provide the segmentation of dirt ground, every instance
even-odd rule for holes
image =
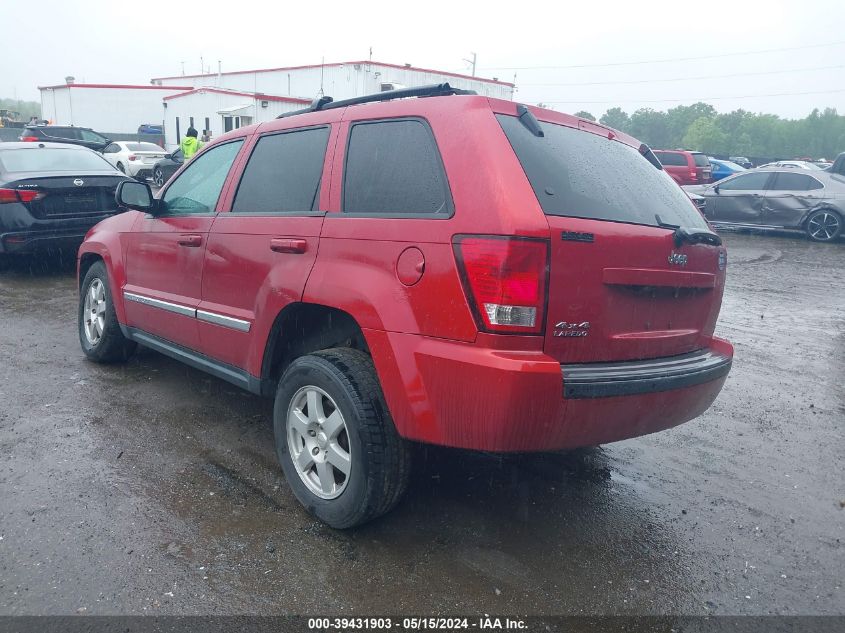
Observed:
[[[484,614],[845,614],[845,573],[845,244],[819,245],[794,236],[725,233],[729,253],[728,286],[717,332],[736,345],[736,361],[722,394],[708,412],[695,421],[655,435],[565,455],[501,457],[421,447],[409,495],[393,513],[363,528],[339,533],[314,522],[297,504],[282,476],[273,452],[270,403],[151,351],[142,351],[125,366],[103,367],[84,361],[77,338],[75,281],[72,265],[28,261],[0,276],[0,614]]]

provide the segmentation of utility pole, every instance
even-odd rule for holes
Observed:
[[[477,57],[476,53],[471,53],[472,57],[472,59],[464,59],[462,60],[470,64],[471,64],[472,70],[472,74],[473,78],[476,74],[476,71]]]

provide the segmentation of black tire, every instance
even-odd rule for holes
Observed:
[[[820,209],[810,214],[807,221],[805,229],[809,238],[814,241],[819,242],[830,242],[834,241],[842,234],[843,228],[843,219],[841,215],[830,209]]]
[[[124,165],[120,162],[118,162],[116,166],[118,170],[125,174],[126,172]]]
[[[157,188],[161,188],[164,184],[164,176],[162,170],[156,166],[153,173],[153,182]]]
[[[289,366],[279,382],[274,407],[274,431],[277,456],[293,493],[309,512],[333,528],[341,529],[350,528],[370,521],[392,509],[406,491],[410,472],[411,456],[408,443],[398,435],[384,400],[372,360],[363,352],[348,348],[335,348],[300,357]],[[304,482],[288,448],[288,412],[295,396],[308,386],[318,387],[335,402],[346,426],[351,465],[344,489],[335,499],[325,499],[312,492]]]
[[[100,363],[109,363],[125,361],[130,357],[137,347],[136,343],[125,338],[120,328],[115,312],[105,266],[102,261],[98,261],[89,268],[83,280],[80,291],[78,309],[78,331],[81,347],[88,359]],[[93,342],[89,340],[86,329],[85,299],[95,281],[103,285],[104,293],[105,309],[103,313],[104,325],[99,339]]]

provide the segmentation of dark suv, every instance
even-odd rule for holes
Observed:
[[[122,361],[139,343],[256,393],[274,397],[275,449],[292,491],[308,510],[333,527],[351,527],[388,511],[399,500],[408,480],[411,441],[496,452],[551,451],[610,442],[665,429],[699,416],[716,398],[731,366],[733,348],[713,335],[725,281],[726,250],[691,201],[663,170],[651,151],[628,135],[565,114],[455,91],[446,84],[333,102],[324,98],[305,111],[227,133],[207,146],[168,181],[155,199],[146,183],[120,184],[115,197],[131,211],[96,225],[80,248],[78,330],[83,353],[96,362]]]
[[[79,145],[98,151],[102,151],[112,141],[106,137],[88,128],[69,126],[58,126],[27,125],[23,129],[18,140],[26,142],[49,142]]]

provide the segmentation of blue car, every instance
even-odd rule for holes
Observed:
[[[745,168],[731,161],[709,158],[712,167],[711,178],[711,182],[715,182],[739,172],[747,170]]]

